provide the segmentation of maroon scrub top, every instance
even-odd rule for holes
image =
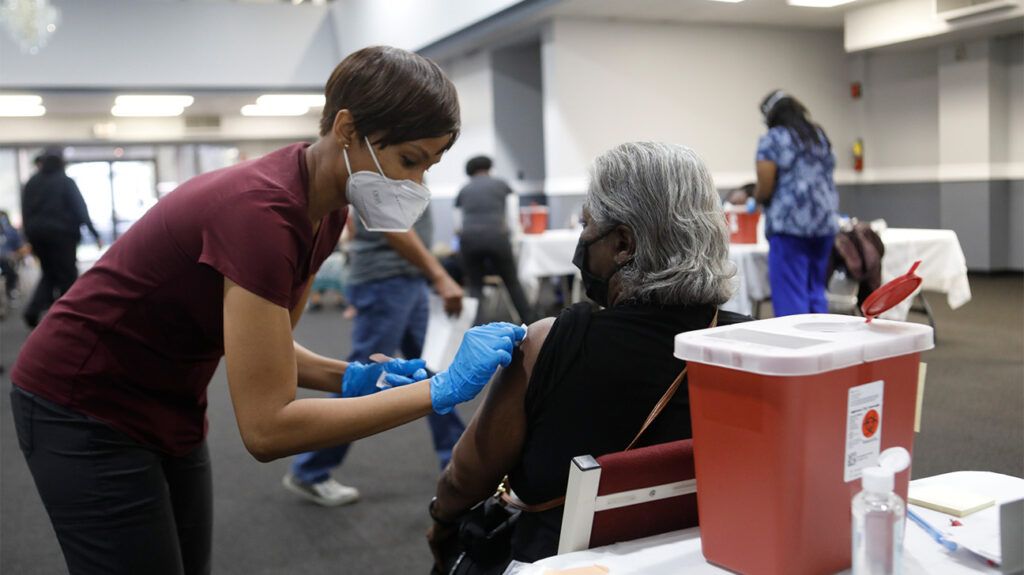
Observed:
[[[309,178],[305,158],[306,144],[294,144],[254,160],[195,177],[159,201],[137,222],[57,301],[23,346],[12,373],[12,382],[30,392],[105,422],[145,445],[172,455],[185,455],[199,446],[206,434],[207,387],[224,351],[223,324],[224,277],[278,306],[292,309],[300,300],[307,282],[335,247],[345,223],[347,209],[328,213],[315,235],[307,213]]]

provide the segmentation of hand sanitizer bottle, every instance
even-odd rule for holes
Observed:
[[[894,475],[909,466],[909,454],[905,449],[898,447],[884,451],[879,458],[879,466],[866,468],[862,472],[862,491],[852,499],[852,575],[899,575],[901,571],[902,551],[906,509],[904,501],[894,492]]]

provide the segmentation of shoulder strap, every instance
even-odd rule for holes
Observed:
[[[625,450],[627,451],[633,448],[642,435],[660,414],[668,403],[672,398],[685,378],[687,373],[687,366],[683,369],[658,401],[639,430]],[[712,328],[717,325],[718,313],[718,309],[716,308],[712,319],[708,328]]]
[[[512,491],[506,475],[499,487],[498,492],[500,499],[506,506],[521,510],[525,512],[536,513],[549,510],[563,505],[565,501],[564,496],[538,504],[528,504],[518,499]],[[685,366],[656,404],[639,430],[625,450],[627,451],[633,448],[636,443],[672,398],[687,375],[687,368]],[[716,308],[712,319],[708,327],[711,328],[716,327],[717,323],[719,310]]]
[[[656,404],[639,430],[630,443],[625,449],[625,451],[631,450],[650,425],[660,414],[669,401],[671,400],[687,373],[687,369],[685,366],[676,378]]]

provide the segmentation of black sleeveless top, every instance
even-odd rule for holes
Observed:
[[[525,398],[527,429],[520,463],[509,475],[514,492],[526,503],[539,504],[565,495],[571,458],[586,454],[597,456],[625,449],[663,394],[685,365],[673,355],[675,334],[708,327],[714,314],[714,306],[663,306],[651,304],[624,304],[594,312],[586,302],[563,310],[551,328],[534,367]],[[513,559],[531,562],[556,554],[563,510],[562,506],[542,513],[524,513],[517,523],[513,539]],[[692,434],[687,387],[685,383],[637,443],[637,447],[690,438]],[[746,316],[720,310],[718,326],[750,320]]]

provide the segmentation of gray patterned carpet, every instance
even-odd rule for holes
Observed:
[[[214,574],[426,573],[431,558],[422,537],[427,525],[426,505],[432,495],[437,469],[426,424],[420,421],[357,443],[337,478],[362,490],[363,501],[351,506],[327,510],[298,500],[279,486],[288,462],[258,463],[245,452],[235,426],[222,369],[210,385],[210,446],[214,461],[215,505]],[[959,310],[950,311],[939,294],[930,298],[938,320],[938,347],[926,355],[929,369],[922,430],[915,445],[914,476],[921,477],[962,469],[987,470],[1024,477],[1024,277],[1017,275],[971,276],[974,300]],[[0,573],[25,575],[66,573],[60,550],[17,446],[8,404],[9,380],[0,379]],[[302,343],[321,353],[344,356],[349,348],[349,325],[336,309],[327,309],[306,315],[296,335]],[[16,313],[0,324],[0,360],[10,367],[27,333]],[[475,406],[471,404],[461,411],[467,417]]]

